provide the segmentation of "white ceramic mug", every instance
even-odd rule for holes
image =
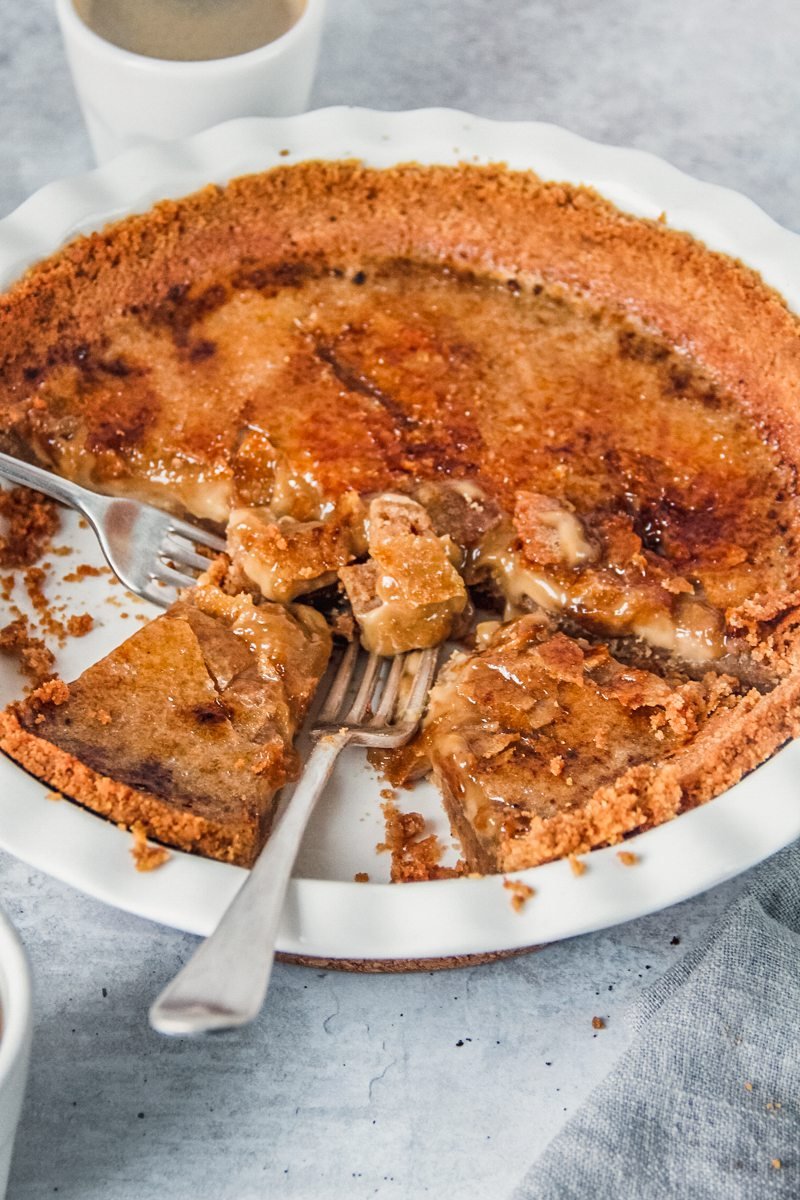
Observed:
[[[31,981],[27,957],[15,932],[5,917],[0,912],[0,1012],[2,1016],[2,1030],[0,1034],[0,1199],[5,1195],[15,1136],[24,1094],[29,1060],[32,1022],[31,1013]]]
[[[99,37],[79,16],[72,0],[56,0],[56,8],[73,79],[97,161],[102,163],[123,150],[146,143],[184,137],[231,118],[246,116],[288,116],[304,111],[308,105],[319,49],[325,0],[308,0],[299,18],[285,34],[257,49],[230,57],[197,61],[173,61],[132,53]]]

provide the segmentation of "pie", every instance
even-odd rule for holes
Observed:
[[[0,446],[105,493],[133,496],[227,529],[228,552],[178,604],[68,686],[48,684],[2,716],[0,746],[22,766],[91,809],[198,853],[248,864],[267,835],[278,787],[297,770],[292,741],[329,656],[332,632],[354,627],[365,646],[383,655],[454,641],[418,738],[384,766],[395,782],[433,772],[470,870],[506,872],[614,842],[712,798],[799,732],[800,326],[781,298],[747,267],[660,223],[632,218],[590,191],[502,168],[404,166],[380,171],[352,162],[310,162],[214,186],[78,239],[29,273],[0,300]]]
[[[308,606],[287,607],[267,602],[257,605],[246,595],[230,596],[212,583],[203,583],[67,686],[45,683],[3,719],[4,749],[56,789],[120,824],[141,825],[161,842],[244,865],[252,863],[268,835],[274,813],[276,792],[295,773],[293,738],[327,662],[331,638],[325,618]]]

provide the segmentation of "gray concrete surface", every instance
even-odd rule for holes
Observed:
[[[534,1157],[627,1045],[626,1004],[639,989],[676,959],[729,904],[742,883],[735,882],[670,911],[498,965],[439,975],[360,977],[277,966],[268,1008],[255,1026],[229,1039],[195,1043],[162,1041],[148,1031],[144,1017],[149,1000],[193,948],[193,939],[111,910],[0,854],[0,898],[22,933],[33,962],[37,995],[33,1067],[9,1191],[10,1200],[157,1200],[248,1200],[267,1196],[320,1200],[446,1195],[453,1200],[505,1196]],[[800,7],[780,0],[680,0],[658,4],[642,0],[419,0],[332,0],[314,104],[357,103],[388,109],[442,103],[496,117],[549,119],[598,139],[651,149],[699,176],[740,188],[788,226],[800,229],[800,160],[798,153]],[[89,153],[48,0],[4,0],[0,62],[0,214],[9,210],[40,184],[89,165]],[[606,1030],[591,1029],[593,1015],[607,1017]]]

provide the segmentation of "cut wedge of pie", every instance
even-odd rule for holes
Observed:
[[[388,768],[397,777],[432,769],[472,869],[509,870],[614,841],[718,794],[795,734],[797,725],[800,500],[800,325],[781,299],[746,267],[661,224],[627,216],[590,191],[499,168],[406,166],[377,171],[352,163],[304,163],[210,188],[80,239],[31,271],[1,300],[0,444],[98,490],[135,496],[228,527],[228,557],[203,587],[71,686],[65,703],[36,695],[4,717],[2,748],[56,787],[68,761],[77,764],[67,793],[126,823],[150,813],[149,830],[164,841],[247,862],[267,832],[275,789],[293,770],[292,737],[326,657],[330,627],[356,630],[366,646],[385,655],[454,639],[462,644],[439,681],[421,738]],[[226,709],[217,726],[170,706],[167,675],[175,655],[189,664],[186,697],[207,694]],[[135,718],[126,723],[124,694],[134,711],[169,714],[146,767]],[[219,685],[210,644],[251,656],[243,675]],[[271,666],[242,630],[271,621]],[[118,697],[108,725],[94,721],[106,687]],[[501,626],[474,630],[477,609],[493,611]],[[139,664],[132,683],[119,674],[128,657]]]
[[[486,872],[516,870],[620,840],[625,834],[661,823],[717,794],[732,769],[743,772],[758,764],[774,745],[800,731],[797,709],[800,685],[792,678],[765,697],[732,676],[710,670],[693,680],[674,663],[666,672],[640,668],[615,658],[606,644],[568,637],[533,613],[507,623],[478,626],[479,645],[473,653],[453,655],[432,694],[425,727],[414,744],[393,756],[391,782],[402,785],[429,768],[440,787],[451,822],[472,868]],[[770,722],[753,723],[753,712],[760,707],[769,712]]]
[[[331,638],[324,618],[311,608],[254,603],[249,595],[229,596],[212,584],[204,584],[67,685],[48,683],[0,716],[0,738],[7,753],[59,791],[120,824],[141,824],[148,835],[173,846],[243,865],[251,864],[269,832],[277,791],[297,770],[292,741],[328,659]]]

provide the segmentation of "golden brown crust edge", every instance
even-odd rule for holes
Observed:
[[[107,316],[132,304],[157,304],[171,286],[211,276],[235,260],[279,264],[324,258],[332,263],[405,256],[498,274],[558,283],[636,318],[691,354],[731,390],[780,445],[789,462],[800,463],[800,416],[795,399],[800,380],[800,336],[797,319],[780,296],[750,268],[661,223],[628,215],[588,188],[539,180],[532,172],[509,171],[502,166],[427,167],[412,163],[380,170],[345,161],[311,162],[236,179],[223,188],[211,186],[180,200],[164,202],[73,242],[32,269],[0,301],[0,364],[16,373],[54,347],[76,344],[104,325]],[[36,391],[23,380],[0,400],[0,427],[3,407],[19,412]]]
[[[792,675],[765,697],[751,691],[734,710],[717,713],[688,748],[670,761],[661,765],[643,764],[631,768],[610,785],[598,789],[583,809],[574,813],[561,813],[547,822],[535,819],[526,836],[509,840],[499,848],[495,871],[519,870],[574,854],[581,854],[599,846],[620,843],[627,834],[653,827],[719,796],[762,763],[791,738],[800,736],[800,677]]]
[[[31,775],[82,806],[120,825],[142,824],[147,836],[174,848],[246,867],[252,865],[268,831],[257,819],[218,824],[198,815],[179,810],[155,795],[143,792],[98,773],[55,745],[25,730],[12,710],[0,713],[0,749]]]

